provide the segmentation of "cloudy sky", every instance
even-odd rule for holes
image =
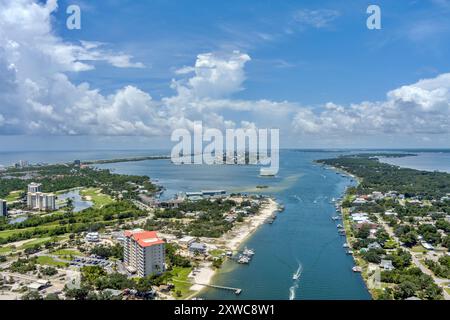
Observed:
[[[177,128],[191,128],[194,121],[203,121],[205,126],[222,129],[247,127],[280,128],[281,147],[450,147],[450,0],[422,0],[378,1],[382,14],[382,30],[368,30],[366,25],[368,1],[243,1],[169,0],[139,1],[128,0],[76,1],[0,0],[0,145],[2,150],[148,148],[171,147],[170,133]],[[77,3],[81,9],[81,30],[67,30],[67,6]]]

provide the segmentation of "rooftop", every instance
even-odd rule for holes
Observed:
[[[149,247],[153,245],[161,244],[166,243],[161,239],[159,238],[156,231],[145,231],[141,229],[134,229],[136,230],[127,231],[125,232],[125,236],[132,239],[138,243],[141,247]]]

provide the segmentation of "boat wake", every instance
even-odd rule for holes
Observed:
[[[302,202],[302,199],[297,195],[292,195],[292,198],[296,199],[298,202]]]
[[[295,280],[295,281],[299,280],[300,277],[302,272],[302,266],[299,262],[299,265],[296,271],[293,275],[293,280]]]
[[[299,263],[299,265],[292,277],[294,282],[294,283],[289,289],[289,300],[294,300],[296,296],[296,290],[298,289],[299,285],[299,280],[303,269],[301,263]]]
[[[289,292],[289,300],[294,300],[296,296],[296,290],[298,287],[298,283],[295,283],[294,285],[290,287]]]

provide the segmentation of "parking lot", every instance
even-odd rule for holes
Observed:
[[[69,265],[81,267],[86,266],[96,266],[94,265],[100,266],[104,268],[111,267],[113,263],[109,261],[98,257],[94,258],[95,257],[81,257],[77,256],[73,258]]]

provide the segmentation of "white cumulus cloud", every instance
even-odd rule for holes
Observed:
[[[380,134],[396,134],[421,135],[431,140],[434,134],[450,135],[450,72],[389,91],[383,101],[368,101],[344,106],[330,102],[322,106],[313,108],[287,101],[255,100],[237,99],[235,95],[243,89],[246,78],[245,67],[251,60],[248,54],[237,51],[215,53],[211,52],[199,54],[191,64],[175,71],[177,78],[172,81],[173,94],[156,100],[148,93],[134,86],[126,86],[109,95],[102,94],[99,88],[92,88],[88,83],[74,84],[69,77],[69,72],[81,72],[95,68],[93,62],[102,61],[117,67],[144,67],[129,55],[106,50],[107,45],[99,42],[68,43],[57,36],[52,29],[51,16],[58,6],[56,1],[39,4],[31,0],[0,1],[0,135],[17,134],[92,135],[103,136],[169,136],[172,130],[183,127],[191,129],[194,121],[204,121],[204,126],[222,129],[236,127],[281,128],[281,135],[291,135],[297,140],[313,135],[327,141],[348,135],[367,136],[376,136]],[[298,16],[301,21],[315,27],[324,27],[339,14],[331,12],[306,12]]]

